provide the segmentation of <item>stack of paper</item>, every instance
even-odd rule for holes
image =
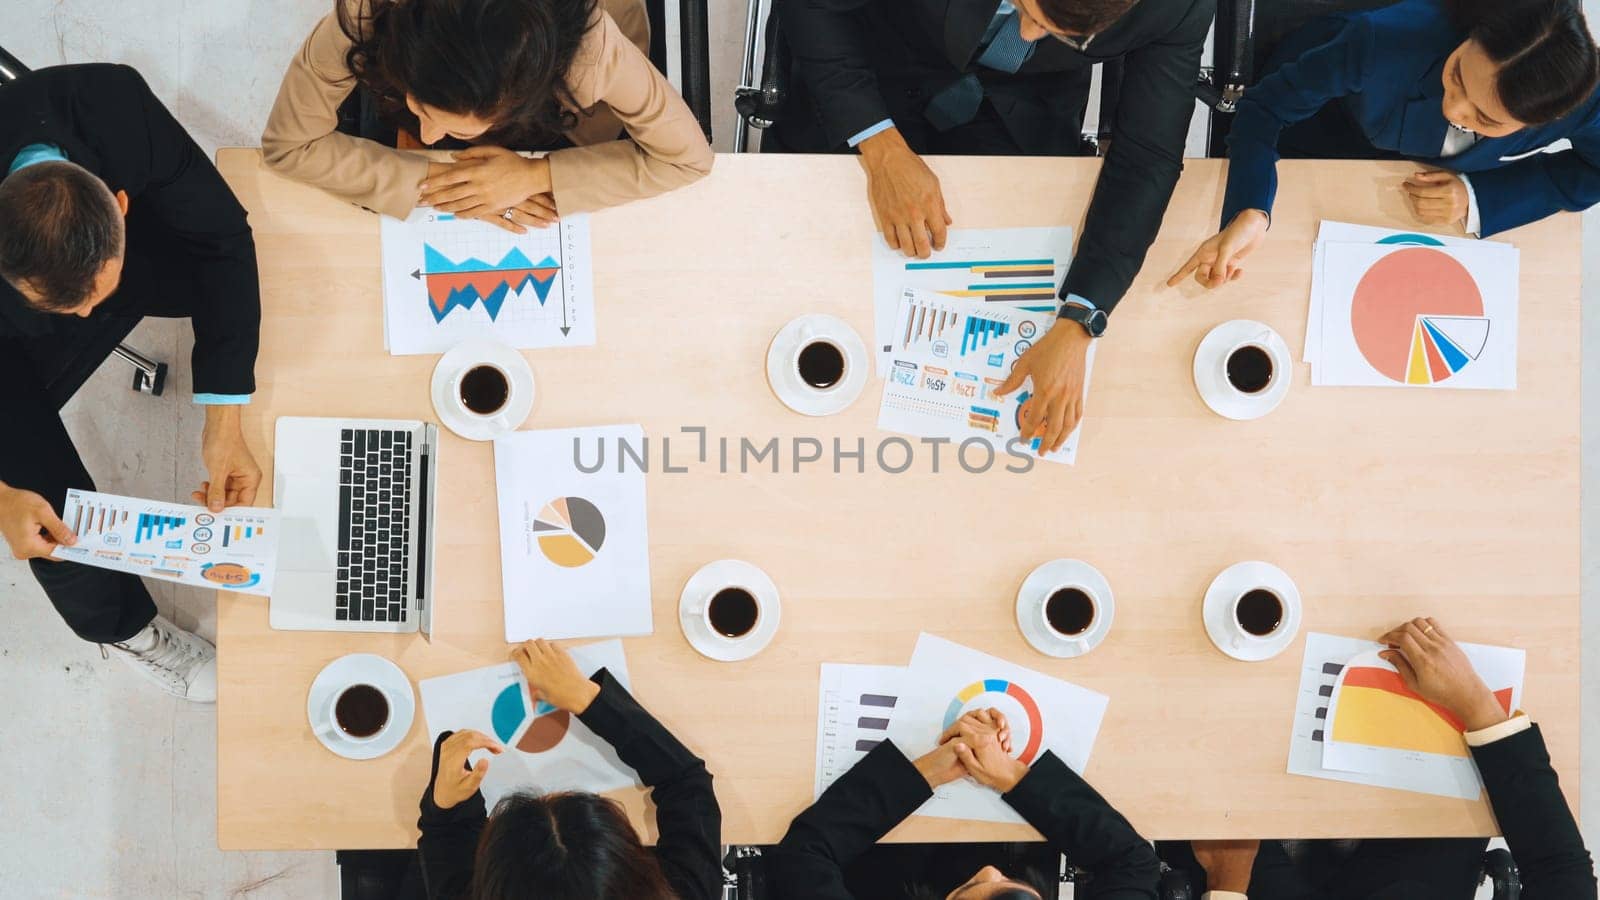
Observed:
[[[278,511],[269,508],[235,507],[213,514],[206,507],[168,503],[71,488],[63,506],[63,521],[78,538],[74,546],[56,546],[51,556],[87,565],[195,586],[269,596],[272,590],[277,558],[279,527]]]
[[[822,670],[817,743],[815,791],[817,796],[883,740],[891,740],[911,760],[935,749],[939,736],[965,712],[993,707],[1005,714],[1012,732],[1013,756],[1030,765],[1048,750],[1080,774],[1086,767],[1109,701],[1106,696],[931,635],[923,633],[908,667],[824,664]],[[918,811],[919,815],[998,822],[1024,821],[994,792],[967,778],[942,786]]]
[[[1313,385],[1513,389],[1516,385],[1519,250],[1504,243],[1403,232],[1324,220],[1316,240],[1304,359],[1311,365]]]
[[[1451,713],[1426,701],[1408,689],[1396,669],[1377,655],[1384,646],[1369,641],[1316,633],[1308,633],[1287,769],[1292,774],[1475,800],[1480,796],[1482,784],[1462,734],[1463,726]],[[1525,650],[1461,643],[1470,662],[1508,713],[1521,708]]]

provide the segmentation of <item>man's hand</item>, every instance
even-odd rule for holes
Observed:
[[[1002,396],[1019,389],[1031,376],[1033,387],[1030,397],[1020,408],[1023,441],[1040,438],[1039,455],[1053,452],[1061,447],[1077,427],[1083,415],[1083,399],[1087,349],[1093,339],[1078,323],[1068,320],[1058,320],[1045,335],[1018,359],[1010,375],[995,392]]]
[[[1384,634],[1380,641],[1391,648],[1378,654],[1399,671],[1406,685],[1424,699],[1448,710],[1472,732],[1506,721],[1510,716],[1475,671],[1465,654],[1452,638],[1432,618],[1416,618]]]
[[[422,184],[420,202],[440,211],[493,223],[513,233],[525,233],[527,227],[545,227],[556,219],[549,162],[543,158],[526,158],[502,147],[483,146],[470,148],[454,155],[455,162],[438,171],[430,164],[427,180]],[[503,216],[508,209],[512,214],[510,221]]]
[[[588,709],[599,692],[599,686],[583,676],[569,654],[563,649],[543,639],[527,641],[513,649],[511,657],[519,666],[535,698],[543,700],[560,709],[580,715]]]
[[[433,803],[442,810],[452,808],[473,796],[478,790],[488,771],[489,759],[481,759],[473,768],[466,765],[471,752],[482,749],[494,754],[501,754],[503,747],[479,731],[461,730],[453,733],[440,748],[440,756],[433,791]]]
[[[54,559],[50,555],[57,545],[73,545],[76,541],[75,535],[55,513],[49,502],[43,496],[31,491],[16,489],[0,483],[0,532],[16,559]]]
[[[1260,245],[1267,231],[1268,219],[1262,210],[1246,209],[1237,214],[1223,231],[1205,241],[1186,262],[1167,282],[1167,287],[1175,287],[1192,273],[1197,283],[1209,289],[1219,287],[1243,276],[1242,260]]]
[[[1243,894],[1248,893],[1254,861],[1259,849],[1259,840],[1191,841],[1192,852],[1207,874],[1207,891],[1228,891]]]
[[[208,407],[202,439],[202,459],[209,477],[191,496],[194,502],[204,504],[213,512],[220,512],[227,506],[247,506],[253,504],[262,478],[262,472],[250,452],[242,434],[239,407],[234,405],[214,405]]]
[[[1425,224],[1448,224],[1463,223],[1469,211],[1469,200],[1466,186],[1457,174],[1444,171],[1416,172],[1401,185],[1401,190],[1405,193],[1412,212],[1416,219]]]
[[[897,128],[890,128],[861,142],[858,147],[867,174],[869,199],[879,226],[889,247],[899,250],[907,256],[926,258],[945,247],[948,227],[953,221],[947,211],[938,178],[927,165],[906,143]]]

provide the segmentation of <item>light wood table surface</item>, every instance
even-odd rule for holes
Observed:
[[[1216,226],[1225,169],[1220,161],[1190,160],[1158,240],[1099,351],[1078,466],[968,475],[946,455],[935,475],[924,446],[904,475],[812,464],[792,473],[793,437],[877,446],[878,381],[842,416],[810,421],[781,407],[764,380],[765,349],[780,327],[800,313],[835,313],[872,341],[870,222],[862,172],[852,157],[719,156],[713,175],[688,189],[593,216],[597,346],[526,352],[539,383],[530,429],[636,422],[657,439],[703,425],[712,441],[781,438],[782,472],[720,473],[711,461],[678,475],[652,468],[647,483],[655,635],[624,641],[635,692],[714,772],[727,843],[774,843],[811,799],[820,662],[904,664],[923,629],[1110,695],[1111,701],[1086,777],[1149,838],[1485,835],[1496,829],[1487,805],[1285,774],[1305,631],[1374,638],[1406,616],[1436,615],[1461,639],[1527,648],[1526,707],[1542,726],[1569,797],[1576,797],[1579,772],[1579,218],[1564,214],[1502,236],[1522,249],[1519,388],[1510,392],[1310,388],[1303,364],[1282,407],[1255,423],[1227,422],[1204,407],[1190,380],[1194,348],[1213,324],[1244,316],[1272,324],[1299,355],[1306,319],[1311,245],[1319,219],[1411,227],[1397,188],[1407,164],[1283,162],[1275,225],[1241,281],[1211,294],[1162,282]],[[326,662],[351,651],[393,658],[415,681],[505,660],[491,447],[444,436],[439,486],[438,631],[431,646],[419,637],[272,631],[262,598],[219,599],[218,832],[223,849],[410,847],[431,757],[422,713],[399,750],[374,762],[346,762],[319,746],[305,718],[306,689]],[[426,389],[436,358],[384,352],[377,217],[264,171],[253,149],[222,151],[219,168],[251,214],[264,294],[259,386],[243,427],[270,480],[273,422],[283,414],[434,419]],[[1080,225],[1098,168],[1095,160],[931,158],[958,227]],[[693,652],[676,623],[679,590],[699,565],[727,557],[749,560],[770,573],[783,595],[783,627],[769,649],[743,664],[714,664]],[[1236,663],[1213,648],[1202,630],[1199,601],[1212,578],[1230,563],[1262,558],[1286,569],[1306,599],[1302,637],[1270,663]],[[1113,632],[1094,653],[1069,662],[1042,657],[1024,642],[1013,619],[1014,592],[1034,565],[1059,556],[1087,559],[1108,576],[1119,602]],[[916,817],[892,833],[891,840],[1017,839],[1031,829]],[[617,792],[640,824],[651,823],[640,790]],[[694,437],[673,437],[673,464],[690,459]]]

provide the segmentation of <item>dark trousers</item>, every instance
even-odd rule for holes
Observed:
[[[1292,856],[1278,840],[1262,840],[1252,872],[1248,895],[1252,900],[1470,900],[1475,895],[1487,846],[1486,838],[1366,839],[1347,853],[1330,841],[1295,842]],[[1188,842],[1159,842],[1156,849],[1170,867],[1188,874],[1192,895],[1198,897],[1205,889],[1205,873],[1194,858]]]

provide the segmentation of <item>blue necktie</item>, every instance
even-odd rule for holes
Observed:
[[[984,98],[984,90],[976,74],[968,74],[935,95],[925,109],[925,117],[941,132],[972,122]],[[1011,74],[1016,73],[1032,53],[1035,45],[1023,39],[1020,33],[1020,17],[1015,11],[1002,18],[997,30],[977,59],[977,64],[990,69]]]

